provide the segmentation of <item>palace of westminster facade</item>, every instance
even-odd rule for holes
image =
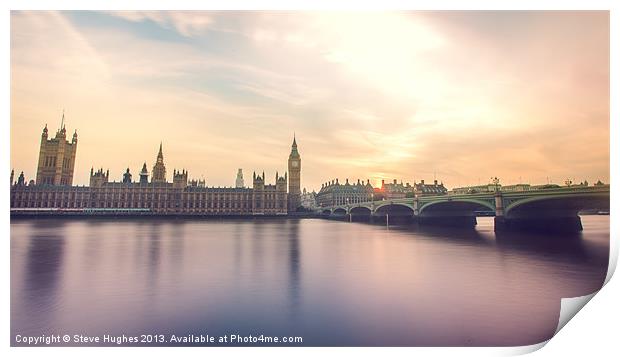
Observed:
[[[166,180],[166,171],[161,144],[149,182],[149,173],[145,162],[139,175],[139,180],[133,180],[129,168],[124,174],[121,182],[109,182],[109,171],[91,169],[89,186],[72,186],[77,146],[77,131],[73,135],[71,142],[66,139],[66,131],[63,124],[54,137],[48,140],[47,124],[42,133],[36,179],[27,184],[22,171],[18,179],[14,182],[14,171],[11,172],[11,183],[10,202],[12,211],[44,211],[48,210],[87,211],[147,212],[156,214],[209,215],[284,215],[296,211],[300,204],[300,186],[301,160],[294,137],[288,161],[288,172],[282,176],[276,173],[275,184],[267,184],[264,172],[260,175],[253,174],[252,188],[241,187],[227,188],[206,187],[204,180],[188,180],[188,173],[184,170],[180,171],[174,170],[172,183]]]

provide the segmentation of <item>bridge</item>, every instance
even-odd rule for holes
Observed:
[[[320,208],[321,217],[345,220],[352,222],[362,221],[394,224],[415,222],[422,224],[450,226],[471,227],[476,226],[476,217],[483,215],[494,216],[495,231],[517,231],[521,230],[574,232],[583,230],[578,212],[585,210],[609,210],[610,202],[610,185],[596,185],[594,186],[572,186],[524,191],[474,193],[470,194],[451,194],[365,202]]]

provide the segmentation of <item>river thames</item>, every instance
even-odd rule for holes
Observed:
[[[477,227],[471,230],[409,226],[395,227],[314,219],[198,220],[12,219],[11,224],[11,344],[17,346],[15,336],[65,335],[117,336],[210,334],[208,335],[301,336],[304,341],[286,345],[327,346],[506,346],[535,344],[552,337],[558,322],[561,298],[587,295],[599,289],[606,277],[609,249],[609,216],[582,216],[583,233],[557,237],[515,233],[495,235],[492,217],[479,218]]]

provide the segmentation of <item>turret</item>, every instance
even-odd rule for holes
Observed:
[[[77,143],[78,136],[77,134],[77,130],[75,130],[72,138],[72,142],[73,144]]]
[[[139,181],[141,185],[145,185],[148,184],[148,178],[149,174],[147,169],[146,162],[145,162],[140,173],[140,179]]]
[[[24,186],[25,184],[25,179],[23,171],[22,171],[19,176],[18,178],[17,185],[20,186]]]
[[[173,170],[173,188],[178,188],[182,189],[188,186],[188,176],[187,172],[183,169],[182,171]]]
[[[243,173],[241,168],[239,168],[237,174],[235,182],[235,187],[238,188],[242,188],[246,185],[244,185]]]
[[[262,177],[254,172],[253,177],[253,189],[257,190],[261,190],[264,189],[265,180],[264,179],[264,171]]]
[[[127,168],[125,173],[123,174],[123,178],[122,182],[125,184],[131,184],[132,182],[132,175],[129,168]]]
[[[93,169],[91,168],[90,182],[89,185],[91,187],[100,187],[107,183],[109,179],[109,170],[108,170],[104,173],[103,169],[101,168],[96,172],[93,173]]]

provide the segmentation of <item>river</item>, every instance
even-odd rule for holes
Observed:
[[[15,336],[65,335],[112,336],[164,335],[165,341],[159,345],[177,345],[169,341],[171,335],[300,336],[304,341],[286,345],[327,346],[506,346],[535,344],[551,337],[557,326],[561,298],[590,294],[601,287],[607,270],[609,247],[609,216],[582,216],[584,231],[580,234],[552,237],[529,234],[506,234],[495,236],[492,217],[481,217],[475,230],[409,226],[393,227],[316,219],[203,220],[13,219],[10,226],[11,345],[20,346]],[[93,345],[111,345],[115,343],[87,343]]]

